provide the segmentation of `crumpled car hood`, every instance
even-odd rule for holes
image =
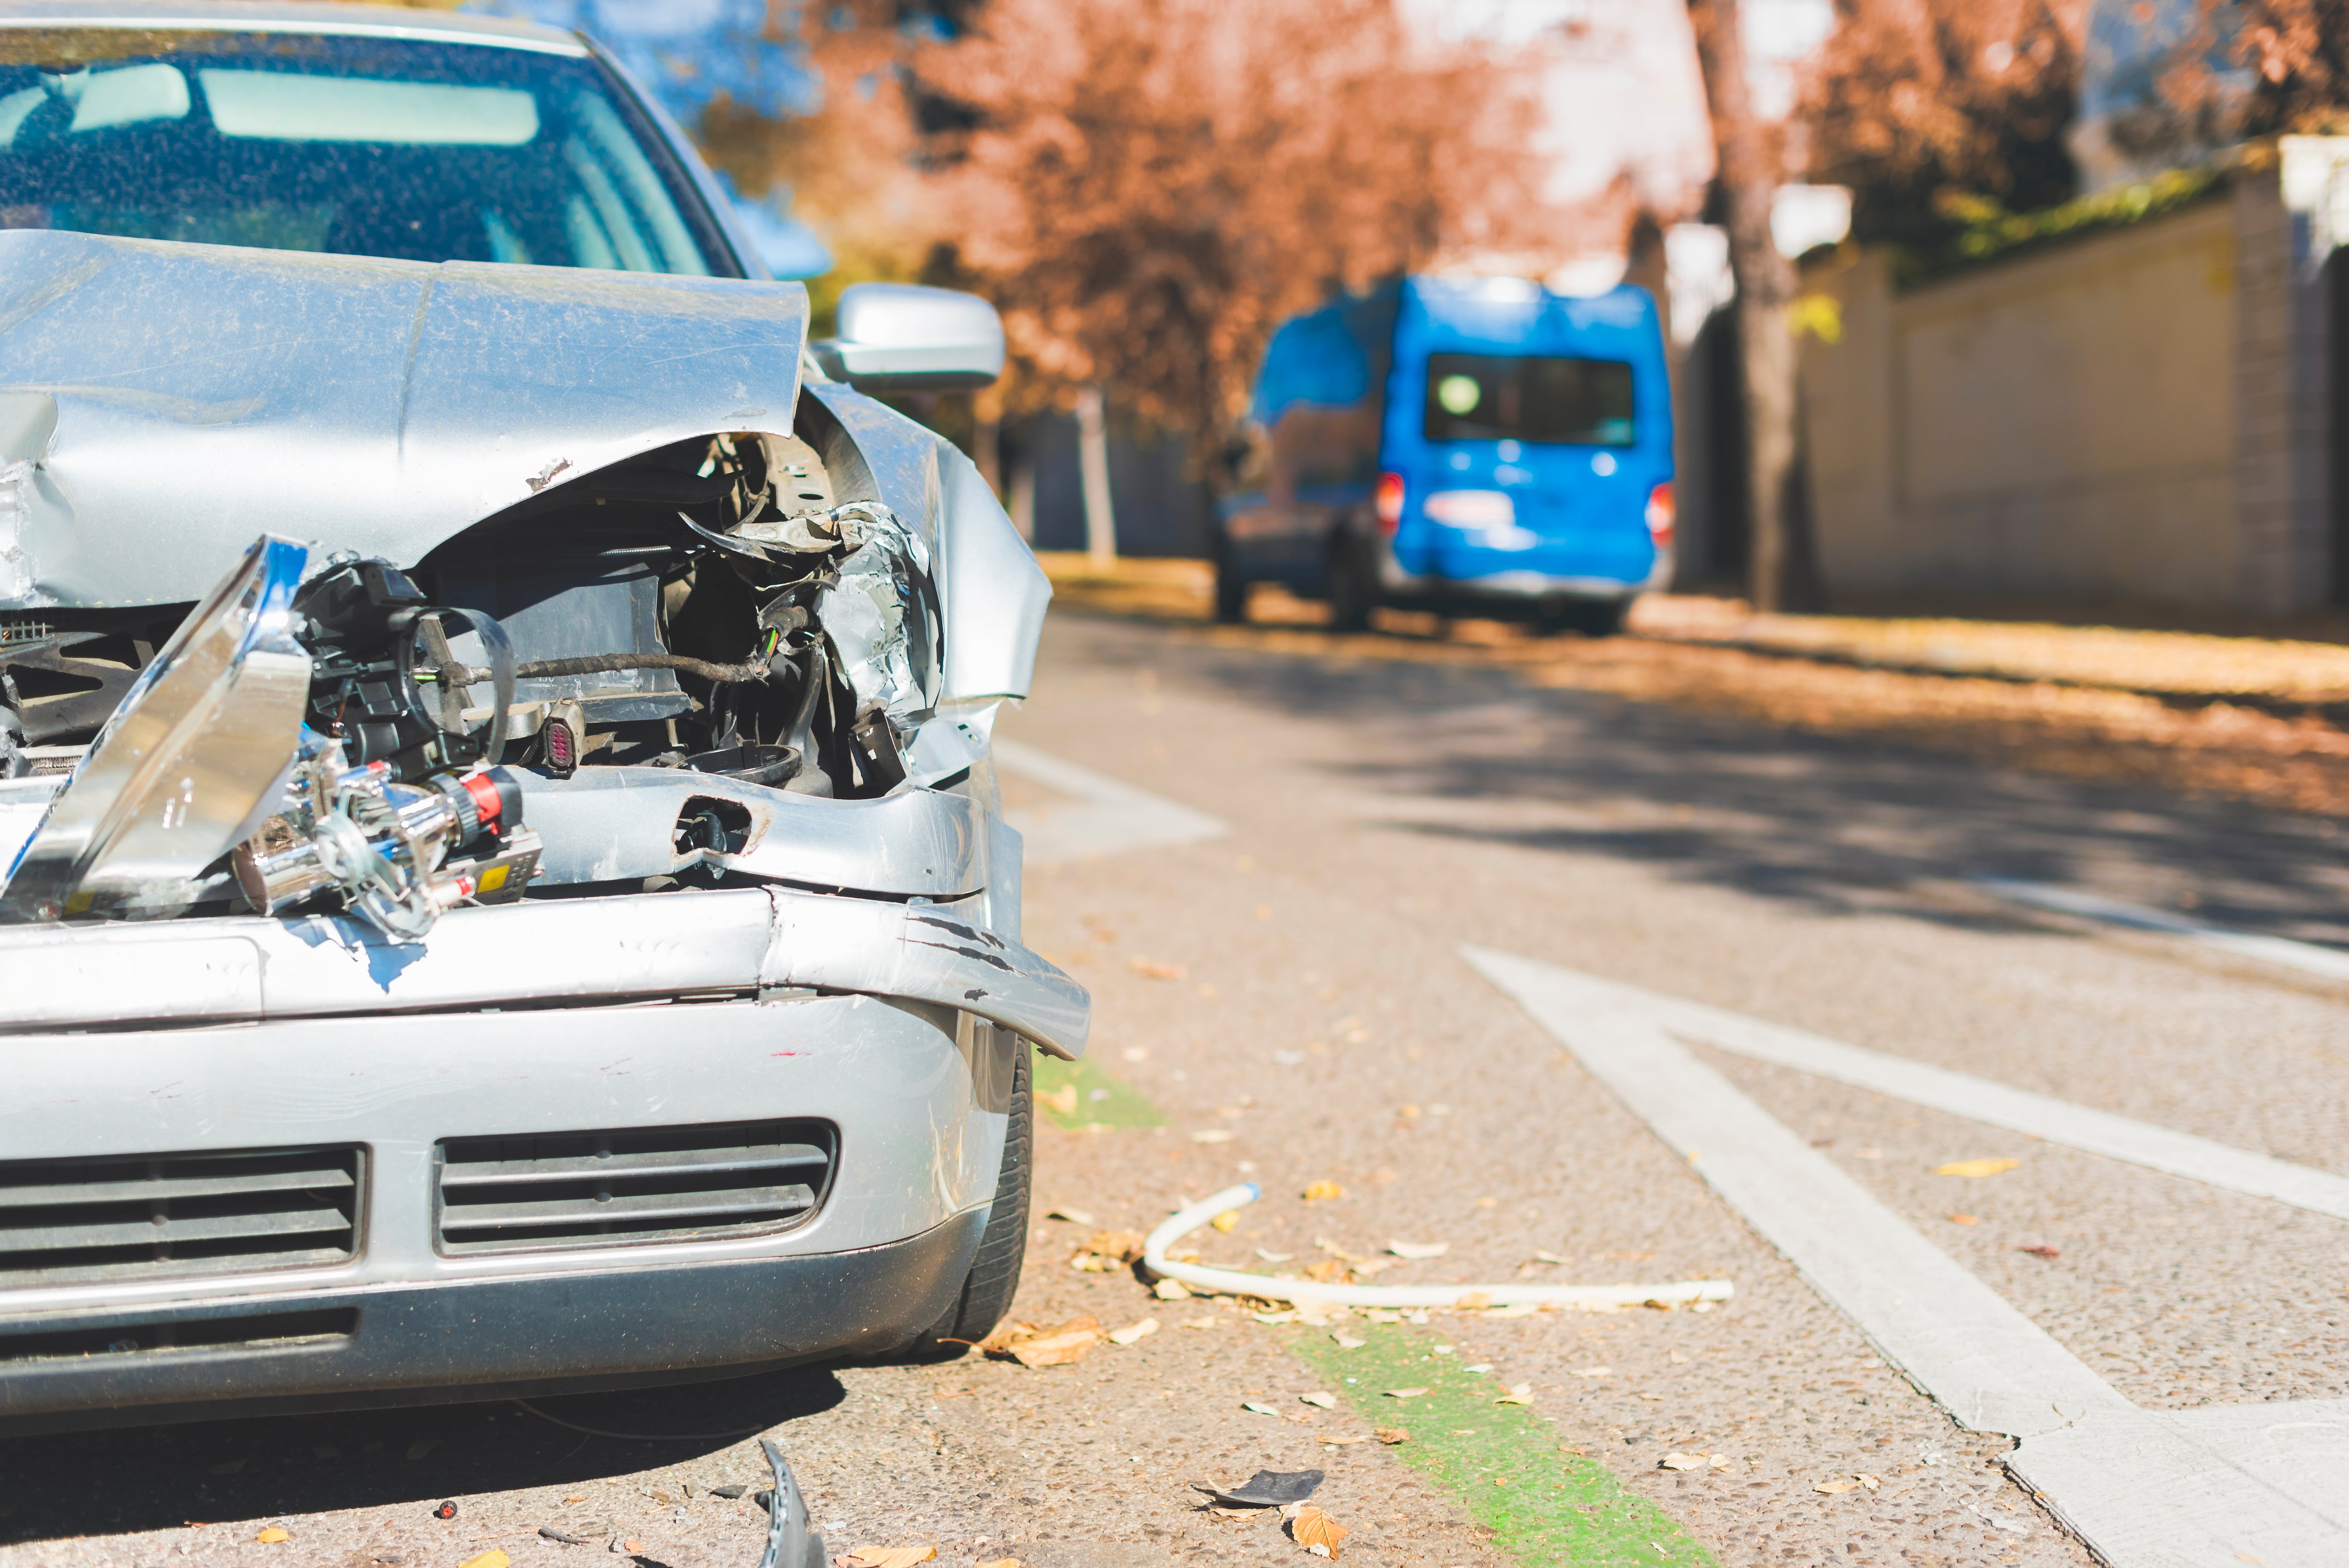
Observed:
[[[809,308],[802,285],[469,263],[429,263],[160,242],[21,229],[0,232],[0,608],[119,606],[197,600],[258,533],[330,539],[336,547],[409,562],[468,525],[548,488],[678,439],[721,431],[790,433]]]

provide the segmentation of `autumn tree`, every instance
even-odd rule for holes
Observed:
[[[1222,446],[1270,332],[1287,316],[1454,251],[1557,256],[1571,238],[1538,197],[1544,169],[1530,149],[1539,112],[1531,77],[1475,45],[1447,45],[1412,32],[1389,0],[987,0],[949,28],[905,28],[885,15],[857,30],[812,19],[809,57],[825,77],[825,105],[812,135],[840,138],[821,122],[843,119],[888,139],[887,97],[914,133],[905,154],[931,244],[925,274],[972,287],[999,304],[1011,345],[1015,397],[1071,404],[1083,388],[1110,385],[1125,408],[1188,436],[1203,454]]]
[[[1796,119],[1807,142],[1805,160],[1811,178],[1854,190],[1856,233],[1864,241],[1926,242],[1989,204],[2016,211],[2059,204],[2074,193],[2074,170],[2063,136],[2075,114],[2089,0],[1837,0],[1837,26],[1809,67]]]

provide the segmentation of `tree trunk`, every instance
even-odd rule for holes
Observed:
[[[1794,269],[1776,248],[1770,223],[1779,174],[1764,128],[1752,108],[1739,0],[1689,0],[1718,150],[1717,181],[1726,219],[1743,371],[1743,401],[1747,426],[1750,593],[1756,609],[1766,612],[1816,610],[1821,601],[1813,552],[1802,536],[1807,511],[1795,492],[1797,408],[1795,346],[1788,317],[1797,287]]]
[[[1077,409],[1082,493],[1088,552],[1092,568],[1104,572],[1114,566],[1117,552],[1102,390],[1097,384],[1085,387],[1079,396]]]

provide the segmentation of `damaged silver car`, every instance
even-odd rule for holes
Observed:
[[[0,5],[0,1426],[17,1430],[618,1386],[848,1355],[920,1354],[985,1336],[1016,1286],[1027,1222],[1030,1050],[1082,1052],[1087,995],[1020,942],[1020,843],[999,813],[988,743],[999,705],[1026,693],[1049,586],[993,494],[954,448],[865,392],[983,385],[1001,369],[1001,326],[983,302],[941,291],[865,285],[843,299],[837,339],[811,344],[805,289],[764,279],[688,144],[590,43],[524,24],[351,6]]]

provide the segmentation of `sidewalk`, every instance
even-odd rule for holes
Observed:
[[[1191,560],[1124,560],[1100,574],[1081,554],[1045,553],[1061,607],[1198,625],[1208,638],[1292,653],[1520,667],[1533,682],[1691,707],[1824,735],[1883,741],[2063,776],[2151,786],[2302,813],[2349,815],[2349,646],[2331,643],[1940,617],[1755,616],[1736,600],[1656,594],[1640,601],[1626,636],[1604,641],[1536,637],[1519,626],[1383,611],[1372,633],[1338,636],[1322,630],[1323,607],[1259,587],[1247,627],[1210,626],[1208,565]]]

